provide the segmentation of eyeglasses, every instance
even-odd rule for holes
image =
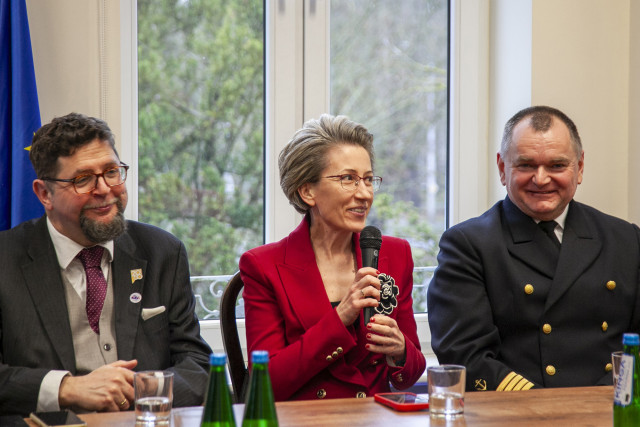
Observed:
[[[94,190],[97,186],[98,178],[101,176],[109,187],[114,187],[123,184],[126,179],[129,166],[123,163],[119,166],[107,169],[101,173],[88,173],[76,176],[75,178],[67,179],[43,178],[41,179],[45,181],[65,182],[72,183],[77,194],[85,194]]]
[[[336,175],[323,177],[323,178],[334,179],[338,179],[342,187],[346,190],[351,191],[355,191],[357,187],[362,180],[366,188],[372,191],[377,191],[380,187],[382,181],[382,177],[377,176],[373,176],[361,177],[356,174],[342,174],[340,175]]]

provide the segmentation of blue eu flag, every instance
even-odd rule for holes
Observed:
[[[41,125],[26,5],[25,0],[0,0],[0,230],[11,228],[19,223],[43,214],[43,208],[32,190],[32,183],[35,178],[35,173],[29,160],[29,147],[34,133]]]

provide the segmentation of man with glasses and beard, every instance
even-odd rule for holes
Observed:
[[[171,234],[154,227],[125,219],[127,165],[120,161],[112,133],[105,121],[75,113],[54,119],[35,133],[29,156],[37,175],[32,187],[45,209],[45,216],[19,225],[0,234],[0,414],[27,414],[33,411],[50,411],[69,408],[78,411],[119,411],[133,408],[133,372],[145,370],[166,370],[174,373],[174,406],[200,405],[204,399],[210,349],[201,337],[190,280],[188,261],[184,245]]]

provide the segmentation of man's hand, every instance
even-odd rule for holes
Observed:
[[[129,361],[118,361],[101,367],[86,375],[80,376],[67,376],[63,378],[59,391],[59,404],[61,408],[75,406],[91,411],[116,411],[127,410],[134,400],[133,378],[134,374],[132,370],[137,364],[137,359]]]

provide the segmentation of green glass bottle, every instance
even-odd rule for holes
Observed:
[[[268,367],[269,356],[267,351],[253,351],[251,355],[252,365],[245,407],[243,422],[242,427],[278,427],[278,423],[274,400],[273,390],[271,384]]]
[[[613,423],[614,427],[640,426],[640,358],[639,354],[640,338],[638,334],[634,333],[625,333],[623,336],[623,346],[624,354],[621,361],[616,385],[614,393]]]
[[[210,371],[203,412],[200,427],[236,427],[232,406],[230,391],[227,381],[225,368],[226,362],[226,355],[223,353],[215,353],[210,355]]]

